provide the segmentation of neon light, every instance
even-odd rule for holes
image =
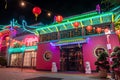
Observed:
[[[71,22],[71,26],[74,28],[73,22],[72,24]]]
[[[49,28],[47,29],[51,32],[54,32]]]
[[[82,22],[81,21],[80,23],[83,28],[84,26]]]
[[[46,33],[46,31],[42,29],[43,32]]]
[[[9,48],[8,50],[9,54],[16,53],[24,53],[25,51],[32,50],[37,50],[39,48],[36,46],[31,46],[27,47],[23,46],[19,48]]]
[[[114,15],[112,15],[112,22],[114,22]]]
[[[116,22],[119,18],[120,16],[120,15],[118,15],[115,19]]]
[[[108,12],[103,14],[98,14],[94,16],[92,16],[85,18],[80,18],[82,19],[78,18],[77,19],[79,20],[75,20],[68,22],[62,22],[64,23],[50,25],[37,29],[35,30],[40,30],[44,29],[45,30],[47,28],[52,28],[56,26],[57,27],[61,27],[59,26],[63,27],[62,26],[64,27],[65,24],[70,24],[76,21],[79,22],[86,21],[87,19],[87,21],[91,19],[92,18],[93,19],[100,18],[100,16],[103,17],[111,17],[113,13],[112,12]],[[98,24],[99,24],[101,23],[97,21],[96,23],[95,21],[93,25]],[[103,22],[107,23],[105,22],[110,22],[112,20],[106,20]],[[71,26],[67,26],[71,29],[73,29],[73,27]],[[90,23],[87,23],[89,24],[85,25],[86,26],[90,25]],[[48,33],[50,33],[50,31],[45,32]],[[84,25],[80,25],[83,27]],[[46,33],[42,33],[40,34],[44,34]],[[52,31],[54,32],[58,31],[56,30],[57,31]],[[109,19],[111,18],[106,18]],[[61,31],[63,30],[62,28]]]
[[[32,46],[34,44],[32,43],[37,43],[38,41],[38,37],[36,36],[28,36],[23,40],[24,44],[26,44],[28,46]]]
[[[69,45],[73,44],[86,43],[87,41],[87,39],[80,38],[73,40],[74,38],[73,39],[65,40],[60,40],[60,41],[56,43],[51,43],[54,44],[56,46],[58,46]]]
[[[25,20],[23,20],[22,23],[23,29],[31,33],[35,34],[35,32],[33,32],[25,28],[27,27],[24,27],[28,25],[27,24]]]
[[[93,25],[93,22],[91,18],[90,20],[90,24]]]
[[[64,23],[64,28],[67,29],[67,27]]]
[[[58,33],[58,31],[59,31],[57,27],[55,25],[55,27]]]
[[[100,15],[100,23],[103,23],[102,17]]]

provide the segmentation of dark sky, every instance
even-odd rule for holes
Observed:
[[[13,18],[17,20],[19,24],[21,24],[21,20],[24,19],[27,21],[28,25],[36,23],[41,22],[44,24],[49,24],[53,22],[54,18],[55,15],[59,15],[58,14],[63,16],[64,17],[68,17],[70,16],[79,14],[90,11],[95,10],[97,4],[101,4],[100,3],[101,0],[22,0],[27,2],[25,7],[21,7],[19,4],[21,0],[7,0],[7,9],[5,9],[5,0],[0,0],[0,25],[8,24],[11,22],[9,21],[13,19]],[[34,6],[38,6],[42,9],[42,13],[39,16],[37,21],[35,21],[35,18],[33,12],[32,14],[32,10]],[[52,16],[50,17],[49,17],[46,15],[48,11],[52,12]]]

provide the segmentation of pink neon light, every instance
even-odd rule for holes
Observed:
[[[24,44],[26,44],[27,46],[31,46],[35,41],[37,44],[38,40],[38,37],[36,36],[28,36],[23,40]]]

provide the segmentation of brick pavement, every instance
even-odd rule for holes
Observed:
[[[40,77],[39,78],[39,80],[45,80],[49,80],[47,79],[43,78],[46,77],[55,78],[57,79],[56,80],[58,79],[56,78],[59,78],[62,80],[111,80],[109,79],[101,79],[97,77],[98,73],[87,74],[76,72],[60,72],[54,73],[46,71],[37,71],[32,69],[28,69],[14,68],[0,68],[0,80],[34,80],[31,78],[33,78],[36,80],[38,80],[38,79],[35,79],[36,77]],[[51,80],[53,79],[49,79],[50,80]],[[43,77],[42,79],[41,77],[42,77]]]

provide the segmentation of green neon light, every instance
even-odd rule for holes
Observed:
[[[55,27],[57,32],[59,31],[57,27]]]
[[[103,20],[101,16],[100,17],[100,23],[103,23]]]
[[[64,27],[65,24],[70,24],[76,21],[79,22],[81,22],[82,23],[81,25],[83,28],[84,24],[82,22],[83,21],[90,20],[92,17],[92,19],[96,19],[102,17],[111,17],[112,18],[113,13],[111,12],[106,12],[108,13],[98,14],[95,16],[91,16],[84,18],[76,20],[74,20],[69,22],[65,22],[58,24],[53,25],[55,24],[51,25],[49,25],[45,27],[37,29],[35,30],[45,30],[47,28],[51,28],[57,26],[55,27],[62,26]],[[98,22],[97,20],[97,23],[93,22],[95,23],[92,25],[97,24],[101,23],[100,22],[100,18]],[[106,20],[102,22],[108,22],[112,20],[109,18],[107,18],[111,20]],[[71,26],[69,26],[65,25],[70,28],[67,29],[73,29],[73,27]],[[88,24],[84,26],[90,25],[91,24]],[[50,33],[48,30],[47,33]],[[45,33],[40,33],[43,34]],[[61,28],[61,30],[62,30],[62,29]]]
[[[54,32],[49,28],[47,29],[51,32]]]
[[[25,47],[27,46],[23,46],[19,48],[9,48],[8,50],[9,54],[16,53],[23,53],[27,50],[37,50],[39,48],[36,46],[31,46]]]
[[[111,12],[112,12],[120,8],[120,6],[117,7],[111,10]]]
[[[66,27],[68,26],[64,25],[65,30],[68,28]]]
[[[26,49],[24,50],[37,50],[39,48],[36,46],[29,46],[24,48]]]
[[[25,47],[20,47],[22,48],[9,48],[8,50],[9,54],[14,53],[23,53],[25,51]]]
[[[90,20],[90,24],[93,25],[93,22],[91,18]]]
[[[115,19],[116,22],[119,18],[120,16],[120,13]]]
[[[46,31],[42,29],[43,32],[46,33]]]

